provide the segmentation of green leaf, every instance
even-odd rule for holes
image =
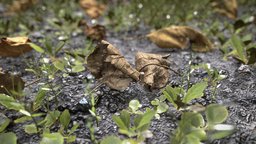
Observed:
[[[72,72],[76,73],[81,72],[85,70],[85,67],[82,65],[76,65],[72,67]]]
[[[42,144],[63,144],[64,142],[64,137],[59,133],[52,133],[48,134],[43,134],[43,138],[41,142],[39,143]]]
[[[54,111],[52,111],[48,113],[45,119],[46,122],[44,126],[47,127],[49,127],[54,124],[57,119],[59,118],[60,114],[60,112],[56,110]]]
[[[113,115],[112,118],[116,124],[120,129],[127,130],[127,132],[129,128],[128,128],[126,124],[127,124],[125,119],[123,122],[123,118],[122,120],[121,115],[120,117],[116,115]],[[124,115],[123,117],[125,117]]]
[[[69,132],[69,135],[75,132],[79,126],[79,124],[77,122],[76,125],[75,123]]]
[[[14,98],[4,94],[0,94],[0,104],[6,107],[6,108],[16,110],[18,111],[25,108],[24,107],[21,103],[16,102],[16,100]]]
[[[16,135],[12,132],[7,132],[9,133],[0,133],[0,140],[2,144],[16,144],[17,143],[17,139]]]
[[[68,110],[66,108],[63,113],[62,111],[62,113],[60,117],[60,123],[65,127],[63,128],[67,128],[70,122],[70,114]]]
[[[133,112],[137,111],[141,106],[142,108],[142,106],[138,100],[131,100],[129,103],[129,107],[131,108]]]
[[[211,124],[218,124],[223,122],[227,119],[228,115],[228,111],[227,111],[226,107],[218,104],[212,104],[206,107],[206,118],[208,123]]]
[[[29,125],[25,125],[24,128],[25,132],[29,134],[33,134],[38,132],[35,124],[31,124]]]
[[[209,131],[209,136],[211,140],[220,139],[226,137],[230,135],[234,132],[235,129],[234,126],[230,125],[222,124],[218,124],[214,126],[213,125],[213,129]]]
[[[19,118],[15,120],[14,119],[14,123],[22,123],[27,121],[32,120],[31,116],[24,116]],[[45,115],[44,113],[35,113],[37,114],[32,114],[32,117],[39,117]]]
[[[44,53],[44,49],[37,45],[33,43],[28,43],[33,49],[40,53]]]
[[[35,101],[33,103],[33,110],[35,111],[39,109],[40,108],[43,101],[46,95],[46,91],[42,89],[37,93],[37,94],[35,98]]]
[[[75,142],[76,138],[76,136],[74,135],[70,136],[68,136],[67,141],[67,143],[70,143]]]
[[[196,98],[199,98],[203,96],[203,93],[205,89],[207,86],[207,82],[199,82],[201,83],[197,83],[190,88],[188,89],[187,93],[183,99],[182,102],[187,103],[188,103],[192,100]]]
[[[138,126],[136,128],[138,129],[145,125],[150,123],[153,118],[155,114],[155,111],[151,110],[146,112],[142,115],[142,116],[138,123]]]
[[[151,101],[151,105],[155,105],[153,106],[159,105],[159,100],[157,99],[155,99]]]
[[[60,41],[57,45],[55,51],[55,55],[64,47],[65,43],[64,41]]]
[[[104,140],[101,140],[100,144],[122,144],[122,143],[121,139],[115,136],[108,136],[104,138],[102,139]]]
[[[168,85],[163,92],[164,95],[168,101],[172,103],[175,108],[178,108],[179,106],[178,102],[177,104],[178,97],[181,93],[182,96],[184,94],[184,90],[180,87],[172,88],[172,87]]]
[[[231,42],[236,51],[237,51],[238,57],[243,63],[247,64],[248,61],[247,58],[245,51],[245,46],[244,46],[242,41],[237,35],[233,35],[231,39]]]
[[[11,120],[4,115],[5,114],[0,113],[0,133],[5,130],[8,125],[9,125],[10,121]]]
[[[54,66],[59,70],[63,71],[65,67],[64,61],[63,63],[61,60],[54,60],[53,63]]]
[[[157,107],[157,113],[161,114],[162,113],[166,112],[167,111],[169,107],[166,103],[162,102],[161,101]]]

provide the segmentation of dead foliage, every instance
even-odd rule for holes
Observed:
[[[80,0],[79,2],[81,7],[83,8],[85,12],[90,18],[95,19],[101,16],[105,12],[106,8],[106,6],[105,5],[100,3],[95,0]]]
[[[172,26],[164,28],[153,32],[147,35],[148,38],[154,43],[158,46],[162,48],[179,48],[184,49],[189,48],[192,43],[192,50],[199,52],[206,52],[212,50],[213,50],[213,48],[212,44],[209,39],[200,32],[193,29],[193,28],[186,26]]]
[[[141,77],[141,81],[147,85],[152,89],[159,89],[165,87],[169,79],[169,68],[170,64],[167,59],[167,56],[164,56],[156,54],[152,54],[140,52],[139,51],[136,55],[136,68],[139,72],[143,72],[143,74]]]
[[[212,0],[211,3],[211,4],[214,9],[214,11],[215,11],[225,16],[226,16],[231,19],[236,19],[237,17],[237,6],[238,8],[237,1],[235,0]]]
[[[7,57],[15,57],[19,56],[24,53],[31,51],[32,49],[28,43],[31,41],[27,38],[29,37],[7,37],[5,38],[1,38],[0,43],[0,56]]]

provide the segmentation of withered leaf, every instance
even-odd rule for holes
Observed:
[[[105,37],[105,35],[106,31],[104,26],[100,25],[96,25],[91,27],[87,25],[86,25],[85,29],[85,33],[88,38],[94,40],[99,41],[104,39]]]
[[[198,31],[197,31],[190,27],[186,26],[172,26],[164,28],[153,32],[147,35],[148,38],[158,46],[162,48],[179,48],[183,49],[188,48],[192,43],[192,50],[199,52],[205,52],[209,51],[213,49],[213,47],[209,39],[201,33]]]
[[[225,16],[226,16],[231,19],[236,19],[237,17],[237,1],[235,0],[212,0],[211,4],[214,9],[214,11],[215,11]]]
[[[28,43],[31,41],[26,37],[8,37],[6,38],[1,38],[0,43],[0,56],[7,57],[16,57],[24,53],[32,50],[32,49]]]
[[[97,78],[101,78],[104,83],[111,88],[118,90],[121,90],[127,87],[132,80],[132,79],[138,81],[139,79],[139,72],[133,68],[132,67],[115,47],[106,41],[102,40],[101,42],[96,48],[93,53],[88,56],[87,60],[87,64],[88,68],[93,75]]]
[[[99,3],[95,0],[80,0],[79,2],[81,6],[89,17],[94,19],[97,18],[103,14],[106,8],[107,7],[103,4]]]
[[[149,86],[150,86],[151,89],[156,89],[163,88],[167,83],[169,79],[169,68],[170,64],[167,59],[168,58],[157,54],[152,54],[140,52],[139,52],[137,53],[136,54],[136,68],[139,72],[143,72],[144,74],[145,75],[141,76],[143,82]]]
[[[7,12],[7,16],[9,14],[13,15],[11,14],[16,14],[18,13],[26,10],[38,2],[38,0],[14,0],[10,6],[9,7]]]
[[[5,73],[1,71],[0,72],[0,93],[3,93],[9,95],[13,93],[14,91],[14,94],[18,92],[19,92],[24,89],[24,84],[25,84],[24,82],[19,76],[10,74],[9,73]]]

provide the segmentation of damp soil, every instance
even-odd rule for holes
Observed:
[[[216,99],[212,100],[210,96],[206,93],[204,97],[192,102],[204,105],[211,103],[219,103],[227,106],[229,113],[227,124],[232,124],[236,126],[236,130],[234,134],[226,138],[210,142],[216,144],[256,144],[256,65],[252,66],[244,65],[231,58],[227,61],[223,61],[223,54],[218,49],[211,52],[203,53],[195,53],[187,50],[183,51],[176,49],[161,49],[142,37],[149,32],[149,29],[142,27],[135,30],[117,33],[108,31],[106,40],[118,48],[127,60],[134,65],[135,53],[138,51],[160,54],[170,54],[169,59],[171,62],[171,68],[179,72],[183,72],[191,58],[193,64],[207,63],[209,64],[227,77],[219,83]],[[151,107],[150,102],[161,95],[161,90],[157,90],[151,91],[141,85],[141,84],[133,82],[128,88],[122,91],[113,90],[103,85],[99,87],[95,90],[95,94],[100,98],[96,106],[97,112],[101,119],[98,126],[95,130],[95,135],[98,140],[108,135],[118,135],[118,128],[114,123],[111,116],[118,113],[123,109],[127,108],[130,100],[137,99],[142,103],[142,108]],[[91,116],[88,112],[88,106],[80,104],[81,99],[89,97],[84,92],[88,85],[87,81],[95,82],[88,86],[94,88],[97,82],[88,71],[84,71],[77,74],[72,74],[66,77],[56,79],[52,82],[60,85],[62,90],[58,97],[60,102],[56,103],[52,102],[51,105],[57,105],[59,110],[70,109],[72,122],[81,124],[75,133],[77,138],[74,144],[84,144],[90,143],[90,134],[88,128],[86,128],[86,120]],[[171,134],[175,129],[180,118],[180,113],[170,104],[167,113],[161,114],[160,120],[154,119],[151,124],[150,129],[153,133],[153,137],[146,140],[146,144],[166,144],[170,143]],[[29,60],[38,61],[40,56],[33,51],[16,58],[0,58],[0,65],[4,70],[16,73],[22,76],[23,80],[27,83],[33,82],[36,78],[31,73],[24,71],[28,66]],[[39,143],[40,139],[37,135],[29,135],[25,133],[22,124],[12,124],[6,129],[15,133],[18,137],[18,143],[27,144],[34,144]],[[69,44],[65,46],[66,50],[71,49],[75,49],[84,47],[85,37],[81,32],[72,36]],[[37,42],[45,37],[55,32],[50,29],[43,29],[36,32],[31,32],[29,36],[33,42]],[[25,88],[26,98],[30,101],[37,92],[40,85],[38,82]],[[193,73],[191,82],[194,83],[207,76],[207,73],[199,70]],[[180,78],[177,74],[170,72],[169,85],[176,86],[182,82]],[[10,118],[14,119],[19,116],[16,112],[7,111],[1,106],[0,110]],[[45,80],[40,80],[41,84]]]

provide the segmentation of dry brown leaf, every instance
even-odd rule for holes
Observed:
[[[87,63],[88,68],[93,75],[97,78],[101,78],[104,83],[111,88],[118,90],[121,90],[129,86],[129,83],[133,80],[131,79],[138,81],[139,79],[139,72],[133,68],[132,67],[115,47],[106,41],[102,40],[101,42],[96,48],[93,53],[88,56]]]
[[[106,32],[105,27],[101,25],[96,25],[91,27],[90,28],[87,24],[85,28],[85,33],[88,38],[94,40],[99,41],[104,39],[105,38],[105,34]]]
[[[212,0],[211,4],[215,11],[221,14],[226,16],[231,19],[236,19],[237,17],[237,6],[238,8],[237,1],[235,0]]]
[[[26,10],[38,2],[38,0],[14,0],[13,2],[9,7],[7,13],[9,14],[13,14],[21,12]]]
[[[97,18],[103,14],[106,9],[106,6],[100,3],[99,3],[95,0],[80,0],[79,2],[81,6],[89,17],[94,19]]]
[[[0,71],[0,93],[8,94],[9,95],[13,93],[11,92],[19,92],[24,89],[24,84],[25,84],[24,82],[19,76],[10,74],[9,73],[5,73]]]
[[[0,43],[0,56],[7,57],[16,57],[24,53],[32,50],[32,49],[28,43],[31,41],[27,38],[29,37],[8,37],[6,38],[1,38]]]
[[[161,56],[161,55],[138,52],[136,55],[136,68],[139,72],[143,72],[144,74],[145,75],[141,76],[143,82],[148,85],[151,89],[156,89],[163,88],[167,83],[169,79],[169,68],[170,64],[167,59],[167,57]]]
[[[213,49],[213,47],[209,39],[203,35],[203,34],[198,31],[197,31],[190,27],[186,26],[171,26],[169,27],[160,29],[147,35],[148,38],[158,46],[162,48],[179,48],[184,49],[189,47],[191,42],[193,44],[192,46],[192,50],[199,52],[204,52],[209,51]]]

